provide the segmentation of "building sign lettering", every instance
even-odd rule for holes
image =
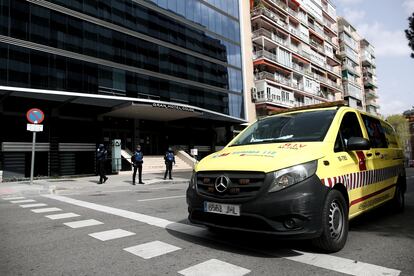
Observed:
[[[181,106],[170,104],[153,103],[152,106],[154,107],[167,109],[171,109],[181,111],[191,112],[195,112],[193,108],[182,106]]]

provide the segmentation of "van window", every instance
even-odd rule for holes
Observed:
[[[389,125],[383,122],[381,122],[381,124],[385,132],[385,134],[389,149],[390,148],[399,148],[398,140],[395,132],[393,128]]]
[[[356,115],[354,112],[349,112],[344,115],[344,116],[342,120],[336,140],[334,148],[334,152],[345,151],[346,145],[349,138],[354,137],[363,137],[360,125]]]
[[[381,125],[380,121],[377,119],[370,117],[371,116],[362,115],[363,121],[368,133],[372,148],[387,148],[388,146],[383,127]]]
[[[318,111],[313,111],[283,114],[266,118],[258,121],[253,124],[240,135],[230,146],[264,143],[291,142],[296,141],[300,142],[321,141],[323,140],[327,132],[336,113],[336,110],[320,110]]]

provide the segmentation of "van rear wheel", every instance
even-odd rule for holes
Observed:
[[[313,240],[313,244],[320,249],[326,252],[336,252],[342,249],[346,243],[348,232],[348,207],[346,202],[342,194],[337,190],[332,190],[328,193],[322,212],[322,232],[321,236]]]
[[[392,201],[393,207],[395,211],[396,212],[400,213],[404,211],[405,207],[405,201],[404,192],[401,185],[397,185],[393,200]]]

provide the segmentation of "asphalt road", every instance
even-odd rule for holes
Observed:
[[[339,252],[331,255],[319,254],[305,241],[279,241],[268,237],[244,234],[213,234],[201,227],[190,225],[187,220],[187,207],[185,201],[186,184],[174,184],[168,183],[136,186],[127,191],[118,190],[73,193],[65,196],[38,196],[12,200],[0,200],[0,275],[223,275],[408,275],[414,275],[414,169],[408,169],[408,189],[406,196],[406,211],[402,214],[395,214],[385,205],[350,222],[350,231],[346,247]],[[83,227],[73,228],[63,223],[88,220]],[[45,217],[65,213],[72,213],[79,216],[56,219]],[[36,213],[31,210],[56,207],[62,210],[47,210],[43,213]],[[29,204],[47,204],[47,206],[23,206]],[[33,202],[14,202],[20,200],[33,200]],[[107,235],[101,232],[115,230]],[[107,236],[115,239],[104,240]],[[118,234],[123,237],[114,238]]]

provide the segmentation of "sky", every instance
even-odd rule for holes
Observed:
[[[378,102],[380,106],[379,113],[386,117],[393,114],[401,114],[405,111],[414,107],[414,59],[410,57],[411,50],[408,45],[408,41],[405,36],[404,30],[408,28],[408,18],[414,11],[414,0],[330,0],[336,7],[337,15],[345,17],[349,23],[355,27],[360,35],[366,38],[375,48],[378,85],[377,93],[379,97]]]

